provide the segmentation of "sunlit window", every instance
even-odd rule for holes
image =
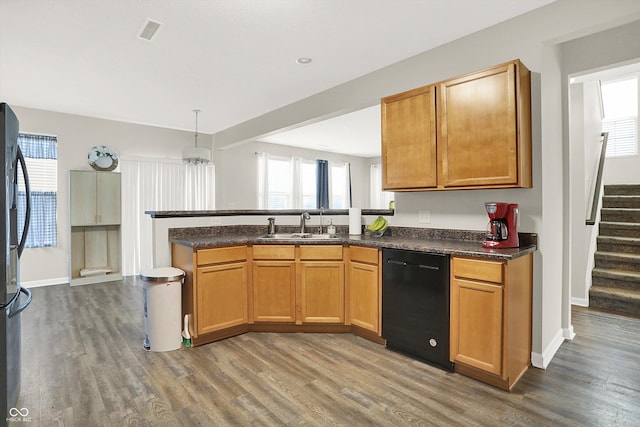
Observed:
[[[638,106],[638,75],[601,82],[602,96],[604,111],[604,118],[602,124],[602,132],[609,132],[606,155],[608,157],[616,157],[637,155],[637,144],[638,128],[637,124]]]
[[[297,157],[285,157],[269,155],[264,153],[256,153],[258,162],[258,205],[260,209],[317,209],[318,180],[317,175],[317,161],[305,159]],[[326,209],[344,209],[349,207],[351,201],[349,171],[349,163],[329,163],[329,206],[321,206]]]

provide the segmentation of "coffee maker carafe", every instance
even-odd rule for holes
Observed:
[[[517,226],[519,221],[519,213],[518,204],[499,202],[487,202],[485,206],[489,219],[486,232],[486,239],[482,245],[486,248],[511,248],[519,246],[519,242],[517,230]]]

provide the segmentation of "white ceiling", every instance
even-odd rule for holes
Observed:
[[[549,3],[554,0],[298,0],[120,0],[98,1],[74,0],[0,0],[0,100],[14,105],[171,128],[193,130],[195,118],[192,109],[200,109],[199,132],[214,133],[378,69]],[[140,40],[137,36],[148,18],[163,24],[153,41]],[[311,57],[313,62],[307,65],[296,64],[297,57]]]

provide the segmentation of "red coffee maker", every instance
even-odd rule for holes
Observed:
[[[519,211],[518,204],[499,202],[486,202],[485,206],[489,219],[486,232],[486,239],[481,245],[486,248],[513,248],[519,246],[519,240],[517,230],[519,219]]]

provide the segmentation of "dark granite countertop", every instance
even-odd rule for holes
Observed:
[[[266,231],[264,226],[217,226],[211,227],[176,228],[169,230],[169,238],[171,242],[196,249],[201,249],[237,245],[272,244],[303,244],[307,245],[340,244],[381,248],[390,248],[444,254],[510,260],[537,251],[537,235],[530,233],[519,233],[521,247],[517,248],[501,249],[487,249],[482,247],[484,232],[475,231],[390,227],[384,237],[376,237],[365,234],[356,236],[347,234],[348,230],[346,226],[338,226],[336,238],[326,239],[310,239],[306,238],[278,239],[260,238]],[[280,229],[278,233],[288,233],[297,231]]]

